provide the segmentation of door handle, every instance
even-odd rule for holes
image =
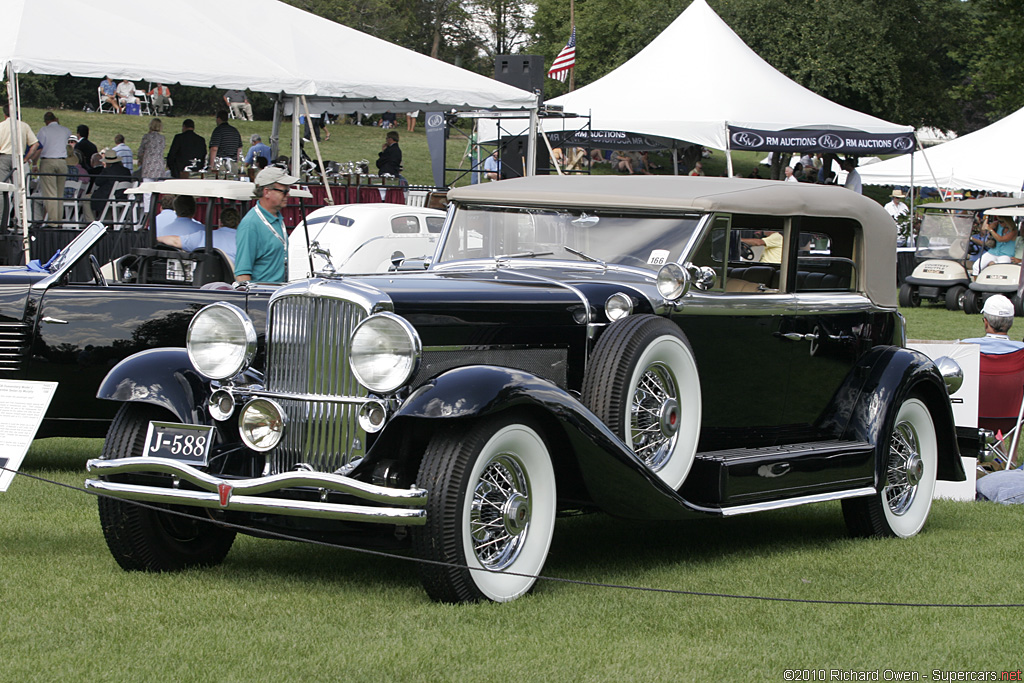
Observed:
[[[55,318],[49,316],[45,316],[41,318],[41,322],[49,324],[68,324],[68,321]]]
[[[782,333],[781,336],[790,341],[813,341],[817,339],[817,333],[810,333],[804,334],[792,332],[787,333]]]

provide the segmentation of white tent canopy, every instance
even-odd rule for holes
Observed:
[[[14,73],[65,74],[100,79],[107,75],[134,80],[299,95],[410,102],[423,106],[520,109],[535,105],[530,93],[373,37],[274,0],[177,0],[167,12],[156,12],[151,4],[134,0],[52,0],[45,2],[2,0],[4,20],[0,25],[0,65],[12,64]]]
[[[801,129],[865,132],[875,134],[907,134],[914,128],[901,126],[846,108],[818,95],[784,76],[753,52],[703,0],[694,0],[680,16],[633,58],[599,80],[548,102],[563,107],[565,112],[591,116],[590,126],[598,130],[620,130],[693,142],[716,149],[729,149],[727,125],[754,129],[797,132]],[[561,122],[543,121],[545,131],[562,127]],[[781,146],[777,148],[801,149],[801,145]],[[580,127],[568,120],[565,127]]]
[[[909,156],[898,157],[859,169],[863,183],[881,185],[933,185],[938,182],[938,187],[1009,192],[1020,192],[1024,183],[1024,108],[982,129]]]

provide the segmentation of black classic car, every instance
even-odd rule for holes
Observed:
[[[186,347],[156,350],[126,359],[107,376],[98,395],[122,403],[100,458],[88,462],[107,545],[124,570],[164,571],[219,563],[231,548],[237,523],[257,535],[272,532],[352,544],[405,546],[419,558],[427,594],[439,601],[511,600],[530,590],[544,565],[559,512],[598,510],[626,518],[659,520],[733,515],[837,499],[853,534],[913,537],[926,522],[936,479],[964,479],[944,375],[927,357],[906,348],[904,326],[895,302],[895,230],[880,205],[842,188],[735,179],[574,177],[519,179],[453,190],[443,233],[431,262],[406,263],[389,275],[307,280],[283,286],[271,296],[265,324],[229,302],[211,304],[193,317]],[[960,368],[947,364],[950,384]]]

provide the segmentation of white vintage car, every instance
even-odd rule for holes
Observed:
[[[290,281],[321,275],[386,272],[396,261],[411,258],[424,258],[433,254],[446,214],[441,210],[385,203],[365,203],[323,207],[311,213],[291,233],[289,238],[288,275]]]

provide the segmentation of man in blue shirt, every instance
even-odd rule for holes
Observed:
[[[244,161],[247,166],[252,166],[255,162],[255,157],[260,156],[266,159],[268,163],[272,160],[272,151],[270,147],[262,143],[260,134],[252,134],[250,140],[251,146],[244,157]]]
[[[982,315],[986,333],[985,337],[965,339],[962,342],[979,344],[981,353],[988,354],[1004,354],[1013,352],[1024,348],[1024,343],[1010,340],[1007,334],[1014,321],[1014,306],[1006,296],[996,294],[986,300],[982,311]]]
[[[254,182],[257,202],[247,213],[239,225],[236,237],[235,280],[241,283],[250,281],[263,282],[285,282],[286,276],[287,234],[280,211],[287,205],[290,186],[298,182],[298,178],[287,174],[283,169],[270,165],[258,173]]]
[[[157,241],[164,241],[160,238],[170,236],[176,236],[180,238],[195,233],[205,234],[205,229],[203,224],[193,219],[197,208],[195,199],[187,194],[174,197],[173,206],[176,217],[165,223],[157,223]],[[181,246],[179,243],[173,246]]]
[[[239,223],[239,216],[238,211],[232,208],[222,210],[220,218],[221,227],[212,226],[212,247],[221,251],[234,263],[236,256],[236,228]],[[168,234],[157,238],[158,242],[183,249],[190,252],[204,249],[206,245],[206,229],[181,236],[173,234]]]

